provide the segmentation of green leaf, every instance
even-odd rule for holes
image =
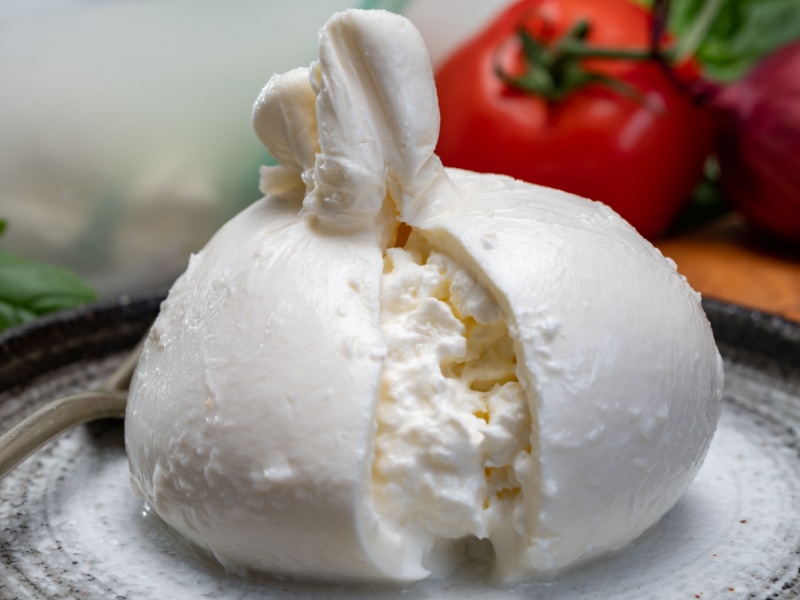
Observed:
[[[727,0],[722,6],[707,35],[695,53],[711,78],[721,81],[732,81],[745,75],[755,62],[781,45],[800,38],[800,7],[797,0]],[[679,38],[686,33],[702,8],[705,0],[673,0],[671,4],[670,28]]]
[[[0,248],[0,330],[29,321],[50,312],[71,308],[97,299],[95,291],[73,272],[58,266],[41,263],[19,257]]]

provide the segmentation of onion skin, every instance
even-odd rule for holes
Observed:
[[[752,72],[736,83],[718,88],[711,92],[707,101],[716,123],[716,146],[720,169],[720,187],[725,197],[756,230],[794,244],[800,244],[800,40],[780,48],[761,61]]]

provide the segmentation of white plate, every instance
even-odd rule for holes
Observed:
[[[192,552],[138,500],[130,493],[121,422],[104,422],[78,428],[38,452],[0,482],[0,598],[104,598],[192,600],[199,598],[413,598],[634,599],[795,598],[800,592],[800,459],[800,362],[800,326],[771,320],[773,332],[790,352],[771,357],[753,351],[753,345],[773,343],[738,310],[714,304],[712,322],[727,340],[722,346],[726,361],[726,395],[719,428],[704,466],[685,496],[656,528],[626,550],[565,574],[554,581],[503,588],[494,587],[469,570],[448,581],[427,581],[408,586],[359,586],[304,584],[277,580],[247,581],[221,573],[214,565]],[[38,404],[58,394],[86,388],[114,367],[120,355],[102,350],[85,351],[95,356],[57,368],[37,367],[42,374],[0,394],[0,430],[4,430]],[[30,328],[12,340],[14,347],[34,347],[43,335],[63,337],[74,326],[86,331],[84,314],[77,324],[61,318],[56,333]],[[116,313],[107,318],[103,335],[114,333]],[[81,353],[80,337],[72,334],[72,357]],[[9,343],[0,337],[0,360]]]

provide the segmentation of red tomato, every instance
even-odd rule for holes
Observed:
[[[711,147],[711,122],[706,110],[693,105],[653,60],[583,58],[578,64],[588,71],[611,77],[624,84],[633,94],[599,83],[586,84],[559,100],[549,100],[511,86],[495,72],[499,63],[506,72],[519,73],[524,61],[516,32],[521,26],[542,43],[554,42],[583,18],[590,24],[585,41],[590,47],[643,50],[649,47],[650,13],[630,0],[524,0],[511,6],[481,33],[455,52],[435,74],[441,114],[441,131],[437,152],[446,166],[504,174],[535,183],[562,189],[608,204],[649,239],[663,233],[684,206],[698,180]]]

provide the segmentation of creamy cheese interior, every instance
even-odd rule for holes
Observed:
[[[527,530],[527,514],[537,506],[534,477],[538,471],[531,412],[536,400],[528,396],[517,376],[517,357],[504,315],[495,299],[460,265],[443,253],[435,250],[422,236],[412,231],[405,246],[387,249],[381,286],[381,318],[387,344],[377,409],[377,427],[371,489],[376,511],[426,538],[429,546],[436,540],[454,540],[467,536],[487,538],[502,547],[509,532]],[[503,555],[503,547],[494,550]]]

